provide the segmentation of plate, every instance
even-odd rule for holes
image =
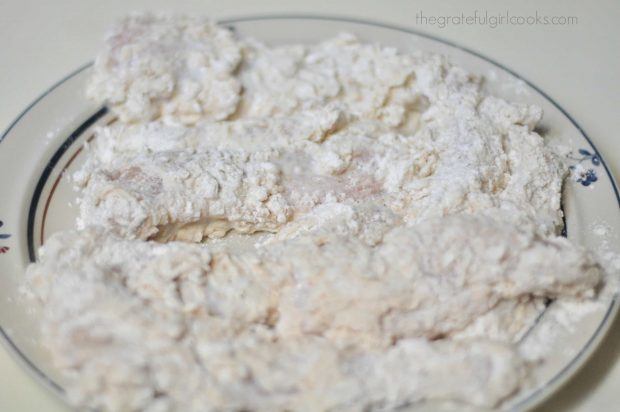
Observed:
[[[62,397],[63,379],[53,367],[45,350],[39,342],[37,310],[20,298],[19,287],[26,266],[36,259],[37,249],[54,232],[73,227],[77,213],[76,196],[65,174],[76,170],[83,158],[82,151],[83,144],[93,138],[93,127],[116,121],[106,107],[97,106],[85,98],[83,90],[92,68],[88,63],[58,82],[28,107],[0,138],[0,192],[4,195],[0,207],[0,334],[8,347],[43,384]],[[567,180],[563,196],[567,237],[594,250],[620,251],[620,222],[618,190],[602,157],[586,134],[560,106],[536,87],[505,67],[477,53],[446,41],[407,29],[378,23],[342,18],[319,16],[282,16],[239,17],[220,21],[243,36],[252,36],[270,44],[303,43],[316,42],[343,31],[354,33],[364,40],[394,46],[403,51],[424,50],[448,55],[454,63],[485,77],[484,87],[495,94],[513,101],[533,103],[542,107],[545,114],[539,129],[553,144],[566,147],[566,161],[583,173]],[[618,297],[611,294],[607,302],[582,316],[572,328],[555,330],[550,344],[554,349],[543,365],[535,370],[536,385],[524,390],[500,407],[504,410],[526,410],[539,404],[572,376],[592,353],[601,340],[618,310]],[[550,320],[557,309],[552,302],[542,313],[520,344],[525,344],[550,326]],[[454,405],[434,403],[422,403],[408,408],[417,411],[451,409]]]

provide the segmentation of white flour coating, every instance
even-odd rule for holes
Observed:
[[[526,337],[532,326],[544,312],[545,306],[545,298],[525,296],[523,298],[503,301],[485,314],[479,317],[469,325],[461,331],[453,335],[456,339],[486,338],[506,342],[519,343]]]
[[[337,101],[343,103],[354,116],[381,120],[391,126],[405,126],[410,122],[415,124],[418,113],[414,110],[426,104],[425,98],[414,84],[417,59],[413,56],[399,53],[397,49],[362,43],[352,34],[342,34],[332,39],[310,47],[299,45],[270,48],[254,40],[245,40],[243,49],[244,57],[240,76],[245,91],[239,114],[244,116],[261,117],[283,115],[310,108],[321,107],[330,102]]]
[[[260,157],[237,151],[208,150],[195,155],[184,151],[169,151],[148,155],[139,154],[112,159],[103,165],[96,164],[88,174],[83,170],[79,182],[86,186],[80,206],[82,212],[79,227],[101,224],[126,237],[143,239],[156,238],[160,240],[177,239],[200,242],[204,237],[221,237],[231,229],[244,233],[266,230],[273,230],[288,220],[289,209],[280,192],[280,175],[278,167],[272,163],[262,161]]]
[[[604,221],[594,221],[588,228],[589,232],[594,235],[592,253],[596,260],[603,269],[606,275],[604,283],[598,293],[600,302],[609,302],[620,293],[620,255],[617,251],[617,247],[619,235],[613,231],[611,226]]]
[[[117,410],[144,409],[165,401],[172,410],[360,410],[368,406],[397,407],[411,401],[433,398],[462,400],[490,407],[515,391],[525,368],[508,342],[490,343],[487,336],[434,343],[427,339],[448,338],[500,303],[529,296],[591,296],[602,275],[589,256],[563,238],[540,239],[531,225],[520,228],[507,227],[490,216],[454,215],[446,218],[432,219],[409,228],[394,228],[379,246],[371,247],[348,236],[315,234],[246,251],[224,250],[212,252],[206,246],[177,243],[155,244],[112,237],[97,229],[62,233],[50,239],[42,250],[40,263],[29,268],[27,278],[46,305],[44,336],[62,368],[98,386],[78,385],[71,395],[94,406]],[[479,229],[481,236],[469,239],[457,235]],[[479,376],[461,388],[469,375]],[[452,364],[460,371],[452,377]],[[198,388],[205,393],[196,399]],[[474,358],[486,364],[480,368]]]
[[[237,39],[232,33],[201,18],[136,15],[122,21],[112,30],[96,63],[87,93],[95,100],[107,104],[120,121],[100,129],[86,153],[86,163],[74,177],[81,193],[78,229],[51,236],[27,274],[28,287],[44,306],[43,336],[57,367],[64,372],[73,404],[109,411],[281,411],[332,411],[387,410],[430,399],[463,402],[480,407],[494,407],[523,389],[540,357],[516,348],[548,300],[589,302],[601,285],[602,271],[590,254],[557,235],[562,226],[561,189],[566,169],[534,129],[543,114],[538,107],[511,103],[482,92],[480,79],[435,54],[406,54],[344,34],[317,44],[270,47],[252,39]]]
[[[108,33],[104,48],[95,61],[93,75],[87,87],[88,96],[100,102],[105,102],[111,106],[123,121],[145,121],[156,117],[173,118],[184,123],[191,123],[204,118],[220,120],[226,118],[236,111],[239,100],[240,82],[233,74],[241,59],[241,49],[230,32],[203,18],[178,17],[174,19],[151,15],[135,15],[121,21]]]
[[[566,358],[572,358],[582,349],[585,342],[584,338],[590,336],[585,330],[593,325],[599,325],[601,313],[605,313],[609,310],[612,299],[616,298],[620,288],[620,256],[614,250],[613,242],[617,240],[618,235],[613,232],[608,224],[603,221],[598,220],[589,225],[585,233],[594,237],[591,241],[591,253],[602,269],[605,274],[604,282],[599,287],[596,300],[583,300],[563,299],[555,301],[544,313],[542,322],[532,332],[524,343],[518,347],[520,355],[529,361],[540,362],[550,355],[554,354],[560,346]],[[567,345],[566,336],[582,335],[582,340],[571,338],[571,344]],[[596,318],[592,319],[593,313]]]

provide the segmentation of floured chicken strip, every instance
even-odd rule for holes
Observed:
[[[516,212],[525,211],[536,219],[543,233],[556,233],[562,225],[561,188],[565,171],[556,156],[546,147],[543,139],[532,130],[541,115],[538,109],[487,97],[476,107],[477,94],[473,94],[470,102],[443,102],[441,106],[422,114],[423,122],[415,133],[407,134],[373,120],[358,119],[343,112],[340,106],[331,106],[274,119],[242,119],[232,122],[205,123],[196,127],[172,126],[157,122],[140,125],[115,124],[100,130],[88,155],[88,163],[78,175],[78,180],[85,189],[81,216],[85,223],[99,223],[98,217],[104,214],[114,227],[124,227],[129,235],[137,226],[126,226],[127,214],[135,212],[131,207],[114,207],[100,200],[118,192],[110,190],[117,185],[128,198],[141,198],[143,190],[138,186],[127,187],[123,182],[106,177],[123,175],[123,170],[139,168],[152,157],[155,164],[162,153],[181,151],[201,157],[203,152],[240,150],[264,156],[264,160],[275,163],[281,172],[280,183],[282,200],[290,210],[294,226],[307,225],[313,218],[303,216],[319,206],[335,202],[349,204],[356,216],[364,220],[365,209],[386,209],[378,213],[395,216],[390,221],[414,224],[430,217],[462,212],[472,213],[491,208],[500,208]],[[196,201],[196,191],[165,193],[171,189],[163,186],[161,197],[173,197],[177,201],[164,210],[157,202],[146,203],[144,213],[171,217],[169,222],[163,218],[149,220],[150,230],[141,233],[151,236],[155,226],[174,224],[178,227],[205,218],[204,202]],[[189,166],[184,161],[175,163],[179,170],[169,169],[159,172],[151,166],[150,178],[162,178],[168,173],[181,174]],[[179,220],[182,213],[172,207],[193,207],[192,215]],[[247,186],[259,185],[262,179],[246,174]],[[288,220],[278,217],[279,228]],[[106,185],[99,184],[101,174],[105,177]],[[287,227],[285,234],[299,230]],[[186,235],[177,238],[191,240]]]
[[[147,14],[136,14],[121,21],[108,34],[103,51],[98,55],[94,68],[94,74],[88,86],[88,96],[99,102],[106,103],[125,121],[142,121],[160,117],[172,122],[191,124],[206,119],[226,119],[232,115],[244,117],[261,117],[290,114],[301,109],[318,108],[335,101],[344,102],[353,114],[382,120],[393,127],[416,121],[412,107],[425,103],[411,83],[415,77],[416,60],[408,55],[402,55],[394,48],[362,44],[353,35],[345,34],[312,47],[298,45],[272,49],[254,40],[237,41],[230,31],[202,18],[176,17]],[[240,64],[239,73],[234,72]]]
[[[247,250],[225,249],[213,250],[206,246],[175,242],[163,244],[122,239],[95,227],[53,235],[42,249],[40,262],[29,267],[27,277],[31,290],[44,304],[43,334],[56,363],[77,385],[71,385],[70,396],[79,404],[109,410],[342,410],[389,409],[426,399],[460,400],[481,406],[494,406],[519,388],[528,367],[517,355],[511,340],[498,334],[495,341],[479,337],[451,339],[500,304],[535,297],[590,297],[601,280],[600,270],[587,253],[563,238],[540,238],[533,223],[509,227],[495,216],[455,215],[389,231],[382,243],[372,248],[352,236],[318,233]],[[461,234],[479,231],[481,236],[465,237]]]
[[[104,48],[95,61],[93,74],[88,84],[87,95],[98,102],[107,104],[124,121],[143,121],[161,117],[176,122],[193,123],[201,119],[221,120],[226,118],[236,111],[242,86],[234,73],[241,60],[241,49],[231,32],[204,18],[142,14],[135,14],[120,21],[107,35]]]

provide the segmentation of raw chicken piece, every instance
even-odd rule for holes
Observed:
[[[508,115],[530,111],[505,103],[503,112],[508,120],[492,124],[477,116],[444,120],[439,125],[430,113],[428,122],[413,134],[399,133],[379,122],[346,116],[337,105],[274,119],[245,119],[232,122],[205,123],[193,128],[166,125],[159,122],[137,125],[116,124],[100,130],[89,152],[86,165],[77,175],[77,181],[86,189],[82,217],[83,223],[96,222],[92,216],[105,215],[112,220],[127,220],[125,208],[114,208],[99,201],[116,183],[107,178],[105,185],[95,185],[100,179],[89,180],[89,176],[106,176],[113,170],[115,175],[150,162],[152,173],[158,176],[187,173],[185,161],[175,163],[164,171],[154,169],[161,157],[173,157],[182,151],[187,159],[209,153],[234,151],[252,153],[252,157],[275,164],[281,173],[277,191],[285,201],[294,225],[306,224],[294,222],[321,205],[341,203],[352,209],[360,222],[372,221],[367,210],[381,210],[379,214],[395,216],[389,221],[414,224],[428,218],[462,212],[475,213],[491,208],[506,209],[516,214],[526,211],[537,221],[542,233],[554,233],[561,227],[560,192],[564,171],[554,155],[545,147],[543,139]],[[196,218],[178,220],[180,212],[169,209],[166,213],[171,217],[163,224],[170,225],[166,237],[200,241],[202,236],[176,236],[173,232]],[[201,192],[190,193],[194,215],[206,216],[202,208]],[[150,210],[148,202],[142,205],[143,214],[162,214],[161,210]],[[179,196],[177,192],[165,193],[170,187],[162,187],[161,198]],[[122,189],[131,197],[142,196],[131,191],[141,189],[126,186]],[[249,186],[262,178],[245,174]],[[148,231],[138,237],[145,238],[155,233],[150,226]],[[376,230],[385,231],[394,225],[385,221],[384,227]],[[165,218],[156,218],[152,226],[159,226]],[[137,227],[133,225],[126,232],[129,237]],[[275,230],[275,226],[250,230]],[[289,219],[278,219],[278,226]],[[284,231],[291,234],[296,229],[290,228]]]
[[[532,297],[590,297],[601,280],[601,272],[589,255],[563,238],[540,238],[533,223],[507,224],[511,218],[503,214],[485,215],[459,215],[432,219],[409,228],[399,227],[386,234],[382,243],[372,247],[350,236],[311,230],[306,236],[239,250],[176,242],[162,244],[118,238],[96,227],[60,233],[50,238],[42,250],[40,262],[29,267],[27,277],[30,289],[44,303],[44,337],[58,366],[79,382],[72,394],[81,404],[116,409],[167,407],[184,410],[358,410],[366,408],[390,408],[426,399],[464,400],[477,405],[493,406],[519,388],[527,367],[513,349],[511,335],[496,335],[497,342],[462,336],[461,332],[504,302],[519,302]],[[468,237],[462,234],[475,232],[480,236]]]

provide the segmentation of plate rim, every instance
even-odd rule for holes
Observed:
[[[608,177],[620,209],[620,193],[615,179],[599,150],[585,131],[569,113],[554,99],[532,82],[515,71],[482,53],[442,37],[400,25],[375,20],[331,14],[301,13],[272,13],[268,14],[243,14],[238,16],[215,19],[216,24],[227,25],[244,22],[270,20],[313,20],[350,23],[377,27],[401,32],[439,42],[477,57],[503,70],[528,85],[548,101],[565,116],[589,144],[597,155]],[[573,358],[550,379],[541,385],[526,398],[511,406],[511,410],[527,407],[539,406],[579,372],[591,357],[600,347],[599,343],[606,337],[620,308],[620,292],[615,292],[602,319],[592,335]],[[47,375],[22,352],[0,324],[0,341],[7,350],[31,375],[41,382],[56,395],[66,401],[66,390]],[[16,125],[41,101],[59,87],[72,78],[93,65],[93,60],[75,69],[53,84],[29,104],[9,125],[0,136],[0,145]],[[94,113],[78,126],[58,148],[48,162],[49,164],[66,143],[72,139],[96,113]],[[47,180],[42,173],[30,201],[28,221],[30,221],[33,205],[36,205],[38,186]],[[28,224],[27,238],[30,234],[30,224]],[[30,259],[32,262],[32,254],[29,250]]]

